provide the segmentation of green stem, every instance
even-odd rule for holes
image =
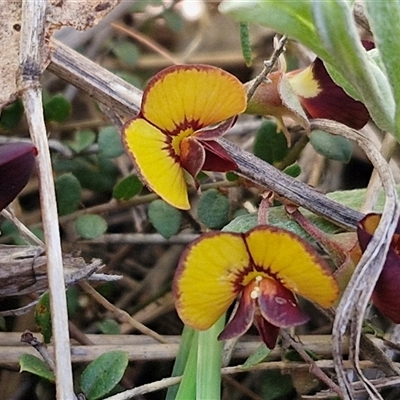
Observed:
[[[199,332],[198,343],[197,372],[196,381],[197,381],[196,390],[196,400],[219,400],[221,393],[221,371],[222,343],[216,339],[224,327],[225,321],[225,313],[211,328],[205,331]]]
[[[197,354],[199,332],[194,330],[190,328],[185,328],[183,332],[182,339],[181,347],[183,348],[181,356],[183,358],[187,358],[186,364],[184,368],[183,376],[176,394],[176,397],[169,397],[174,394],[169,392],[167,394],[167,398],[173,398],[176,400],[182,400],[195,399],[196,387],[196,376]],[[174,368],[174,372],[178,372]],[[181,354],[181,348],[179,352]],[[180,362],[183,361],[181,358]]]

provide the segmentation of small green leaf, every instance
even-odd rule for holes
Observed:
[[[229,219],[229,213],[230,207],[229,200],[216,189],[210,189],[203,193],[200,197],[197,210],[198,217],[201,222],[208,227],[212,229],[217,229],[221,228],[228,223]]]
[[[252,57],[253,59],[250,39],[249,28],[249,24],[247,23],[242,22],[241,24],[240,22],[240,37],[242,52],[243,57],[247,67],[250,67],[252,64]]]
[[[291,399],[296,398],[296,391],[293,386],[293,377],[289,374],[283,373],[279,370],[269,370],[264,372],[260,378],[260,383],[259,387],[261,395],[264,400],[268,400]]]
[[[11,221],[6,220],[1,224],[0,229],[0,234],[3,236],[9,236],[13,239],[13,244],[20,245],[26,245],[27,241],[21,237],[17,228]],[[33,233],[41,240],[44,241],[44,236],[43,231],[39,228],[32,228],[31,231]]]
[[[284,207],[282,206],[278,206],[274,207],[271,207],[268,212],[268,221],[269,225],[276,226],[294,233],[299,236],[308,241],[312,240],[309,234],[298,224],[293,220],[288,217]],[[224,231],[240,232],[244,233],[258,225],[258,217],[256,212],[252,214],[243,215],[236,218],[223,228]],[[304,209],[300,209],[304,216],[317,226],[320,229],[329,234],[334,234],[340,232],[340,228],[326,220]]]
[[[96,136],[96,135],[93,131],[87,130],[82,130],[84,131],[80,131],[76,132],[75,136],[73,141],[68,141],[67,143],[70,148],[76,153],[79,153],[86,149],[95,142]]]
[[[37,357],[30,354],[22,354],[19,359],[20,369],[20,373],[25,371],[33,374],[47,380],[51,382],[55,382],[55,378],[54,374],[50,369],[46,363]]]
[[[82,187],[98,192],[108,191],[112,190],[116,182],[119,172],[111,159],[104,157],[94,155],[90,156],[80,156],[73,159],[55,159],[54,165],[56,170],[60,172],[72,172],[74,176],[76,176]]]
[[[266,359],[268,357],[272,350],[267,347],[263,342],[256,350],[253,354],[251,354],[245,362],[242,367],[243,369],[247,369],[252,367],[260,363]]]
[[[75,211],[78,207],[80,203],[82,192],[81,186],[77,178],[72,174],[71,173],[62,175],[56,179],[55,185],[57,201],[59,215],[66,215],[71,213]]]
[[[50,305],[49,294],[47,291],[40,299],[35,308],[35,323],[39,326],[39,330],[43,336],[44,343],[50,343],[52,335],[52,327]]]
[[[299,176],[301,173],[301,167],[296,163],[293,164],[287,167],[283,170],[283,172],[290,176],[295,178]]]
[[[182,219],[182,215],[181,212],[164,201],[159,199],[157,199],[149,205],[148,213],[149,219],[152,224],[161,235],[167,239],[179,232],[180,227]]]
[[[79,291],[77,287],[78,286],[70,286],[66,292],[67,305],[68,315],[70,317],[74,316],[80,308],[80,300]]]
[[[174,32],[178,33],[182,31],[184,24],[184,19],[183,19],[181,14],[177,12],[173,9],[166,9],[163,14],[165,21],[170,29]]]
[[[140,54],[138,49],[136,45],[129,41],[124,41],[114,46],[112,50],[115,55],[122,61],[130,66],[134,66],[137,62],[139,60]]]
[[[88,365],[81,375],[81,389],[86,396],[88,400],[95,400],[104,396],[114,388],[122,378],[129,361],[127,352],[115,350],[103,354]]]
[[[314,130],[309,136],[311,145],[312,145],[316,152],[330,159],[346,163],[350,161],[353,149],[353,143],[349,140],[341,136],[331,134],[324,131]]]
[[[75,229],[78,234],[84,239],[93,239],[98,237],[105,233],[107,229],[107,222],[101,216],[92,214],[93,215],[85,215],[78,218],[75,223]]]
[[[122,143],[121,138],[115,127],[110,126],[102,129],[99,133],[98,142],[100,155],[109,158],[115,158],[120,156],[124,153],[124,149]]]
[[[98,322],[97,325],[99,329],[103,334],[116,335],[121,333],[121,329],[120,324],[118,324],[115,320],[111,319],[105,319],[105,320]]]
[[[232,182],[237,181],[239,178],[239,176],[233,172],[228,172],[227,171],[226,176],[227,181]]]
[[[71,111],[71,105],[69,101],[61,94],[57,94],[49,99],[44,105],[44,117],[46,121],[62,122],[66,120],[69,116]]]
[[[114,188],[113,193],[113,197],[117,200],[124,201],[128,200],[132,198],[141,192],[143,185],[139,178],[135,175],[129,175],[120,181]]]
[[[9,130],[15,128],[21,119],[21,118],[23,114],[24,108],[21,101],[19,100],[18,100],[4,108],[1,112],[0,123],[1,127],[2,127]]]
[[[271,121],[267,120],[262,123],[262,124],[258,130],[254,142],[253,149],[254,155],[271,164],[273,164],[276,162],[282,161],[286,155],[288,151],[287,141],[284,135],[281,131],[277,132],[277,124]]]

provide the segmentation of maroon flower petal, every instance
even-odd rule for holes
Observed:
[[[196,177],[203,167],[205,160],[205,151],[202,145],[196,139],[191,137],[188,137],[183,139],[180,145],[180,150],[181,152],[180,157],[181,165],[196,181]]]
[[[227,120],[216,126],[203,128],[194,132],[193,136],[194,136],[199,139],[204,140],[214,140],[219,138],[224,135],[226,131],[232,127],[235,123],[237,119],[236,115],[235,117],[230,118]]]
[[[10,143],[0,147],[0,211],[10,204],[18,194],[25,186],[29,180],[35,164],[35,157],[37,154],[37,149],[32,144],[26,143]]]
[[[399,257],[391,247],[390,247],[385,264],[373,292],[372,297],[373,303],[382,314],[398,325],[400,322],[400,259]]]
[[[369,113],[365,106],[360,102],[353,99],[339,86],[335,83],[329,75],[322,61],[317,57],[312,65],[313,78],[318,82],[319,86],[322,90],[316,97],[300,97],[303,106],[311,118],[324,118],[333,120],[344,124],[355,129],[360,129],[369,121]]]
[[[399,222],[395,234],[392,240],[385,263],[372,295],[372,300],[377,309],[385,316],[398,325],[400,321],[400,245]],[[380,221],[381,215],[372,213],[365,216],[359,223],[357,231],[358,238],[361,250],[364,252]]]
[[[201,142],[205,149],[206,153],[204,164],[202,169],[206,171],[223,172],[234,171],[238,169],[238,167],[234,160],[231,158],[224,148],[215,141],[207,141],[209,140]]]
[[[281,328],[286,328],[303,324],[309,320],[309,317],[301,311],[293,294],[290,290],[286,288],[279,282],[273,279],[263,278],[259,283],[260,293],[258,299],[258,303],[262,316],[270,323]]]
[[[240,336],[247,332],[251,325],[253,321],[254,316],[256,307],[255,302],[250,296],[253,286],[248,284],[243,291],[242,296],[240,300],[239,305],[234,316],[217,338],[220,340],[225,340]]]
[[[268,348],[272,350],[275,346],[279,333],[280,328],[270,323],[266,320],[260,315],[256,315],[254,319],[255,326],[256,326],[260,336],[263,341]]]

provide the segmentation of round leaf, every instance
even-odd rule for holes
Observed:
[[[72,172],[78,179],[82,187],[92,190],[96,192],[108,191],[112,190],[116,182],[119,171],[114,164],[109,158],[94,155],[90,156],[80,156],[73,159],[59,159],[55,160],[55,170],[63,172]]]
[[[301,172],[301,167],[296,163],[293,164],[287,167],[283,170],[283,172],[290,176],[295,178],[299,176]]]
[[[183,28],[184,24],[184,21],[180,13],[177,12],[173,9],[168,9],[164,11],[163,16],[165,20],[166,23],[171,30],[177,33],[181,32]]]
[[[81,389],[86,396],[88,400],[95,400],[100,398],[110,392],[122,378],[125,370],[128,364],[128,353],[120,350],[115,350],[103,354],[88,365],[81,375]]]
[[[124,150],[120,136],[116,129],[111,126],[110,127],[106,127],[102,129],[99,133],[98,141],[99,149],[100,154],[105,157],[110,158],[115,158],[120,156],[124,154]]]
[[[123,41],[115,46],[114,48],[113,46],[113,51],[116,56],[125,63],[131,66],[134,66],[137,62],[140,56],[137,46],[136,46],[132,43],[128,41]]]
[[[229,200],[224,196],[216,189],[210,189],[202,194],[199,200],[197,212],[199,220],[208,227],[212,229],[218,229],[222,227],[228,223],[229,219]]]
[[[78,218],[75,223],[75,230],[82,238],[87,239],[93,239],[98,237],[105,233],[107,229],[107,222],[101,216],[97,215],[85,215]]]
[[[141,192],[143,185],[139,178],[135,175],[130,175],[121,180],[114,188],[113,193],[113,197],[117,200],[128,200],[132,198]]]
[[[178,233],[181,224],[182,216],[181,212],[164,201],[159,199],[154,201],[149,205],[148,214],[150,221],[156,229],[161,235],[167,239],[174,235]]]
[[[58,207],[59,215],[66,215],[71,213],[75,211],[78,207],[80,203],[82,191],[81,186],[78,180],[74,175],[70,174],[65,174],[59,177],[58,177],[55,183],[56,194]]]
[[[268,121],[263,122],[257,132],[253,148],[254,155],[271,164],[283,160],[286,155],[288,151],[287,141],[283,133],[277,131],[277,127],[276,123],[266,120]]]
[[[59,94],[54,96],[48,101],[44,105],[44,116],[46,121],[62,122],[66,120],[69,116],[71,111],[71,104],[63,95]]]
[[[0,124],[4,129],[13,129],[19,122],[23,114],[24,108],[21,101],[19,100],[18,100],[6,107],[1,111]]]
[[[330,159],[347,163],[350,159],[352,154],[353,148],[353,144],[346,138],[328,133],[323,131],[317,130],[313,130],[310,135],[310,142],[316,152]]]
[[[87,130],[82,130],[84,131],[80,131],[76,132],[75,136],[73,141],[71,141],[67,142],[68,146],[74,151],[77,153],[79,153],[84,150],[95,142],[96,136],[96,135],[93,131]]]
[[[31,373],[49,381],[55,382],[55,376],[46,363],[37,357],[33,355],[29,354],[22,354],[19,359],[20,368],[20,372],[25,371]]]
[[[121,334],[121,327],[119,323],[112,319],[106,319],[98,322],[97,325],[100,331],[104,334],[114,335]]]
[[[43,337],[44,343],[50,343],[52,335],[52,327],[50,307],[49,293],[47,291],[40,299],[35,308],[35,323],[39,326],[39,330]]]

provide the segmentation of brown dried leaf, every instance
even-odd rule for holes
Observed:
[[[19,66],[19,51],[21,35],[22,17],[22,0],[17,1],[4,2],[0,8],[0,47],[3,51],[3,55],[0,59],[0,111],[8,104],[14,101],[18,97],[17,78]],[[42,50],[42,55],[41,59],[43,60],[42,71],[47,67],[49,61],[51,49],[49,45],[49,40],[55,31],[65,26],[73,27],[78,30],[84,30],[95,25],[121,1],[119,0],[82,0],[78,1],[74,0],[50,0],[46,12],[46,19],[45,46]]]

